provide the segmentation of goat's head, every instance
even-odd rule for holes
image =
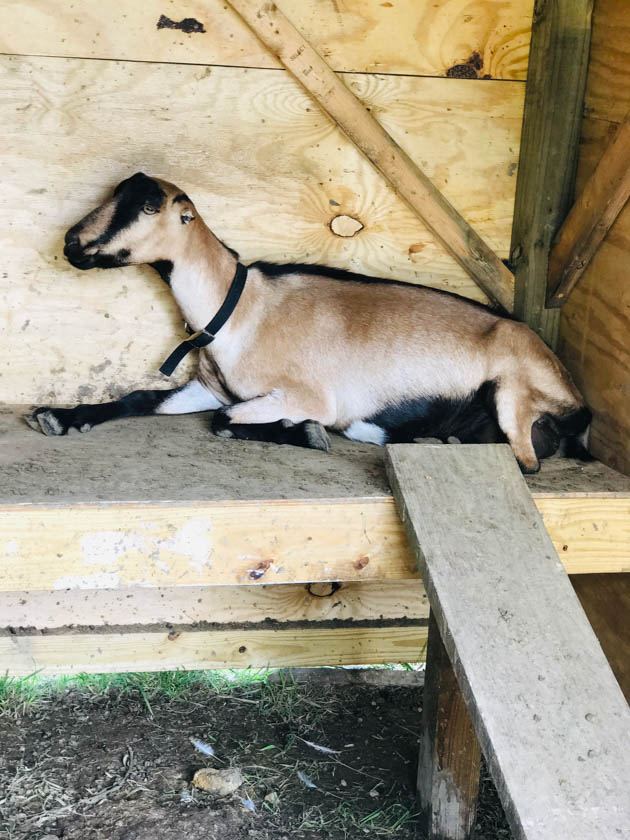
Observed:
[[[111,198],[91,212],[69,230],[65,237],[64,254],[72,265],[82,270],[94,268],[109,268],[135,264],[151,263],[172,259],[180,249],[184,247],[189,224],[194,221],[197,214],[191,200],[175,186],[162,180],[138,173],[118,184]]]

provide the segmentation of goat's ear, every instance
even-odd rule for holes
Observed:
[[[188,208],[182,211],[180,215],[180,219],[182,224],[187,224],[194,220],[195,216],[191,209]]]

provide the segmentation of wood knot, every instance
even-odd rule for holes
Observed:
[[[370,560],[369,556],[363,555],[358,558],[353,564],[355,569],[359,571],[365,568],[369,564]]]
[[[334,234],[341,237],[348,238],[355,236],[360,231],[364,228],[363,223],[359,220],[345,214],[341,214],[334,217],[330,222],[329,227]]]
[[[323,583],[311,583],[306,586],[307,590],[311,596],[321,598],[330,597],[341,588],[341,583],[337,582],[327,582]]]

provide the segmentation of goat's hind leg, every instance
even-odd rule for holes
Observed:
[[[99,404],[90,404],[78,405],[72,408],[53,408],[46,406],[37,408],[29,415],[24,418],[30,427],[49,436],[61,436],[73,432],[87,432],[97,425],[119,418],[163,414],[183,414],[216,409],[222,405],[215,395],[203,386],[198,380],[194,379],[179,388],[164,390],[141,390],[132,392],[118,400]]]

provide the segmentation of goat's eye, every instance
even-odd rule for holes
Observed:
[[[153,206],[149,204],[145,204],[142,209],[145,214],[150,215],[157,213],[157,209]]]

